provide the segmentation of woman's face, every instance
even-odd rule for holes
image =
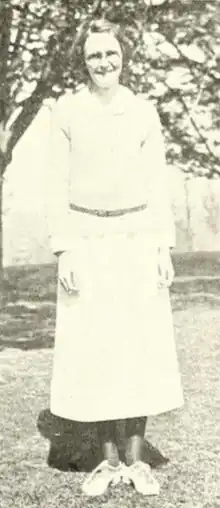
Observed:
[[[98,34],[91,34],[87,39],[84,48],[84,53],[85,63],[91,79],[94,84],[99,88],[103,89],[107,89],[111,88],[118,83],[122,68],[122,53],[120,45],[117,39],[112,34],[106,33],[100,33]]]

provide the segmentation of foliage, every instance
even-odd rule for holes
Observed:
[[[168,161],[182,167],[184,171],[200,173],[212,176],[219,173],[218,164],[218,155],[220,150],[219,123],[217,105],[220,97],[219,90],[220,71],[219,66],[220,44],[220,8],[217,1],[191,0],[113,0],[107,1],[93,0],[5,0],[0,7],[1,34],[0,83],[0,140],[1,154],[5,162],[2,166],[2,174],[11,158],[14,147],[40,108],[44,99],[58,94],[65,88],[75,88],[78,83],[84,80],[83,68],[79,41],[81,32],[92,17],[105,15],[109,19],[124,25],[130,47],[128,63],[123,75],[123,82],[136,92],[145,94],[158,104],[166,134]]]
[[[43,0],[1,0],[0,5],[0,246],[2,245],[2,193],[3,175],[12,158],[14,148],[40,109],[45,98],[58,96],[66,88],[75,89],[77,85],[85,79],[80,42],[84,29],[93,17],[103,16],[122,25],[128,44],[128,50],[122,81],[136,92],[144,94],[158,105],[166,137],[168,161],[180,167],[187,173],[203,174],[211,177],[220,175],[219,163],[220,145],[218,105],[220,97],[219,87],[220,75],[220,11],[219,0],[126,0]],[[0,247],[0,267],[2,263],[2,251]]]

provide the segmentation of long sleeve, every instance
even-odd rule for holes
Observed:
[[[68,250],[70,246],[71,239],[69,222],[70,218],[69,213],[69,175],[70,167],[69,163],[70,139],[68,132],[68,123],[67,119],[68,105],[68,98],[64,94],[56,103],[52,110],[49,133],[47,165],[46,174],[45,199],[46,216],[51,247],[54,253],[61,251]]]
[[[147,104],[148,127],[142,147],[144,162],[147,171],[148,193],[148,200],[150,215],[152,216],[153,234],[157,235],[158,247],[175,247],[175,232],[174,219],[172,211],[171,200],[169,193],[168,175],[166,163],[164,143],[161,125],[159,116],[155,107],[150,104]]]

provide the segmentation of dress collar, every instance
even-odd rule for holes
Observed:
[[[88,87],[84,87],[84,99],[87,110],[92,110],[93,113],[97,111],[97,114],[101,114],[106,115],[104,114],[117,115],[123,115],[134,100],[134,95],[132,91],[125,87],[120,85],[115,95],[109,104],[103,105],[99,100],[95,94],[91,93]]]

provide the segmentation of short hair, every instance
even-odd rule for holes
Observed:
[[[125,54],[129,43],[128,38],[125,33],[125,30],[118,24],[111,22],[105,18],[99,18],[93,20],[89,22],[88,26],[83,31],[81,42],[81,47],[84,48],[86,41],[90,35],[95,34],[101,34],[105,33],[113,35],[118,41],[122,49],[123,54]]]
[[[91,21],[88,26],[86,31],[85,34],[86,39],[87,39],[89,35],[96,33],[109,33],[113,35],[117,38],[120,37],[120,27],[119,25],[109,21],[104,18],[100,18],[102,19],[96,19]]]
[[[74,71],[76,72],[76,68],[80,69],[80,73],[78,74],[80,82],[83,82],[84,80],[88,80],[89,76],[87,68],[83,56],[84,48],[86,41],[91,34],[100,34],[105,33],[112,34],[118,41],[121,47],[123,56],[123,67],[127,68],[127,63],[129,60],[133,50],[133,44],[130,27],[122,26],[121,24],[115,23],[110,21],[105,18],[96,18],[86,23],[86,26],[83,22],[79,28],[79,36],[77,44],[76,52],[74,57],[75,61]]]

